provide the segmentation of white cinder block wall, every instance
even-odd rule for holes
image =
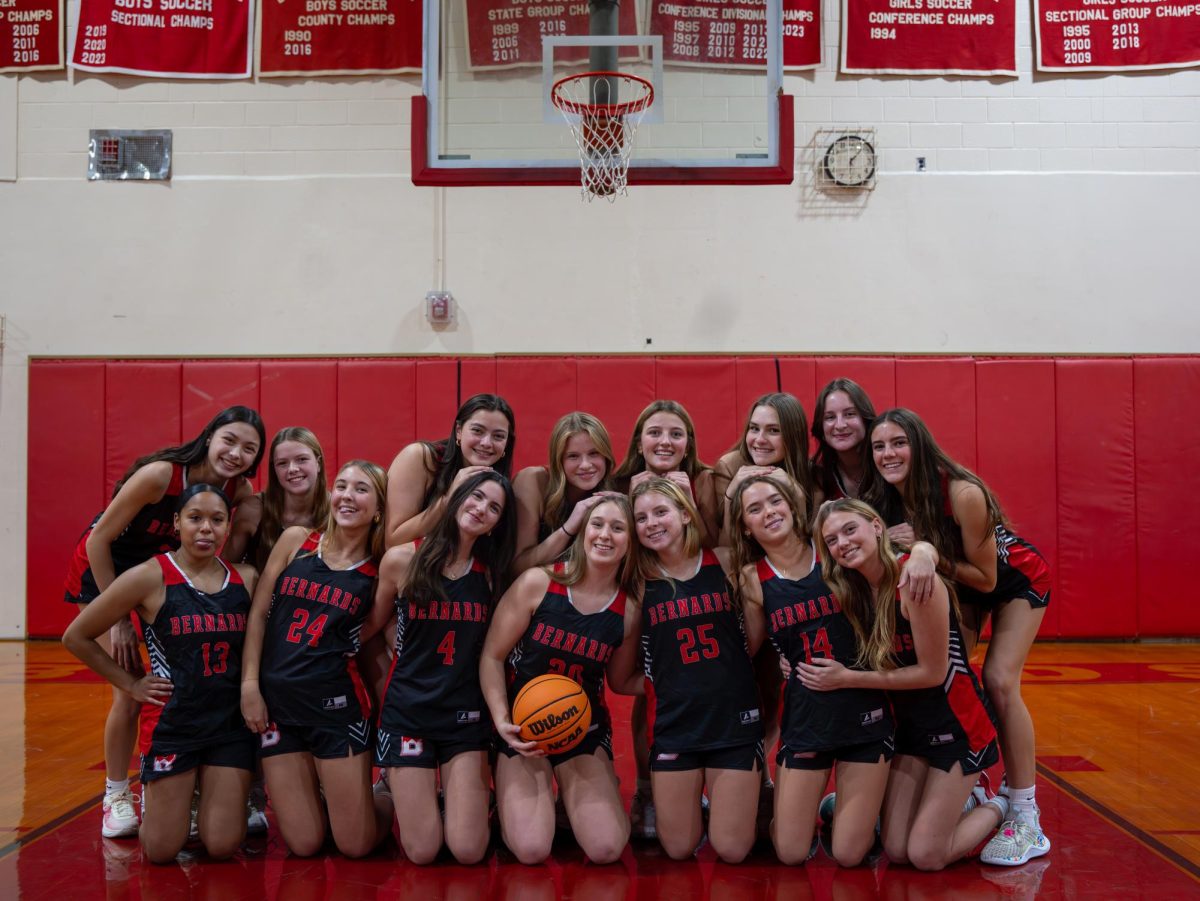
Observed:
[[[27,360],[32,355],[219,355],[606,352],[1194,353],[1200,348],[1195,269],[1200,184],[1200,69],[1119,75],[1033,76],[1028,7],[1020,9],[1019,79],[836,77],[837,4],[829,3],[823,69],[786,77],[796,102],[799,177],[793,185],[765,188],[642,188],[616,203],[581,204],[574,188],[417,189],[409,181],[409,97],[420,89],[418,77],[196,83],[62,75],[0,76],[0,180],[0,216],[0,311],[6,322],[0,394],[0,636],[24,634]],[[90,127],[169,127],[175,132],[175,179],[168,185],[86,183],[87,132]],[[810,186],[811,135],[838,122],[875,127],[884,167],[873,193],[829,198]],[[436,333],[422,321],[422,295],[436,286],[451,289],[461,305],[458,327]]]

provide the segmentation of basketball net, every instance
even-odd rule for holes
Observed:
[[[560,79],[552,88],[551,99],[562,114],[571,131],[580,154],[582,198],[590,202],[594,197],[604,197],[612,203],[618,194],[627,195],[628,171],[637,128],[653,101],[654,92],[651,83],[637,76],[614,72],[586,72]],[[615,103],[595,103],[596,80],[607,86],[606,96],[625,96],[631,99]]]

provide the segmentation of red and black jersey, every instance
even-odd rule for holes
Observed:
[[[941,754],[957,747],[962,753],[955,756],[983,752],[997,736],[986,696],[968,660],[957,618],[951,607],[949,629],[949,656],[945,678],[941,684],[923,689],[890,692],[896,723],[896,749],[924,749],[931,753]],[[916,665],[918,661],[910,622],[903,615],[898,597],[895,604],[894,656],[899,667]]]
[[[689,753],[758,742],[763,736],[759,699],[740,612],[731,602],[728,580],[714,552],[702,550],[698,571],[689,579],[647,580],[642,605],[642,648],[644,653],[650,736],[657,751],[669,753]]]
[[[353,658],[359,651],[361,630],[372,605],[377,569],[371,560],[363,560],[344,570],[331,569],[321,555],[321,533],[313,531],[277,580],[266,626],[259,683],[271,717],[275,722],[302,725],[354,724],[370,718],[371,704]]]
[[[780,575],[766,558],[758,560],[757,567],[769,637],[777,652],[793,667],[792,678],[786,682],[780,740],[793,752],[826,751],[890,738],[895,726],[885,692],[875,689],[848,688],[816,692],[805,687],[798,677],[797,663],[810,663],[816,656],[831,659],[853,669],[859,652],[856,636],[836,597],[822,577],[814,549],[813,567],[805,577],[796,581]]]
[[[158,554],[178,549],[180,545],[179,535],[174,526],[174,517],[179,498],[188,485],[185,464],[173,463],[171,478],[163,497],[156,502],[143,506],[111,545],[111,553],[115,572],[117,576]],[[78,541],[69,569],[66,584],[66,599],[73,602],[88,602],[100,593],[91,573],[86,548],[86,540],[102,514],[97,514]],[[241,477],[226,482],[222,489],[231,502]]]
[[[226,578],[221,590],[210,594],[196,589],[168,553],[155,558],[162,569],[165,597],[153,623],[141,622],[153,674],[171,681],[174,689],[164,706],[143,705],[141,721],[141,748],[145,754],[153,742],[154,748],[184,751],[247,734],[240,710],[241,657],[250,598],[238,572],[225,564]]]
[[[491,733],[491,723],[479,682],[478,666],[490,619],[492,594],[484,565],[474,559],[467,573],[458,579],[441,578],[446,600],[433,600],[423,606],[398,596],[395,655],[386,687],[379,724],[388,733],[446,741],[484,741]]]
[[[522,687],[534,677],[549,673],[565,675],[583,685],[592,709],[592,728],[610,729],[610,716],[605,703],[604,680],[607,664],[623,640],[626,594],[618,588],[609,604],[597,612],[585,614],[574,608],[570,588],[552,580],[527,629],[507,659],[510,704]],[[554,570],[561,571],[563,566],[557,563]]]

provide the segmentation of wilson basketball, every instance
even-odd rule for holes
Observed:
[[[584,690],[579,683],[564,675],[547,674],[534,678],[523,687],[514,699],[512,707],[512,722],[520,728],[520,740],[536,742],[547,754],[562,753],[576,746],[584,737],[591,723],[590,703]]]

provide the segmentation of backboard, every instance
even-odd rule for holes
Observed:
[[[782,93],[782,0],[436,0],[425,0],[423,95],[413,99],[413,182],[422,185],[579,185],[580,155],[563,113],[551,102],[552,85],[567,76],[602,70],[632,74],[653,86],[654,101],[642,116],[629,167],[629,184],[788,184],[793,178],[793,131],[791,98]],[[619,96],[601,98],[614,104],[627,99]]]

